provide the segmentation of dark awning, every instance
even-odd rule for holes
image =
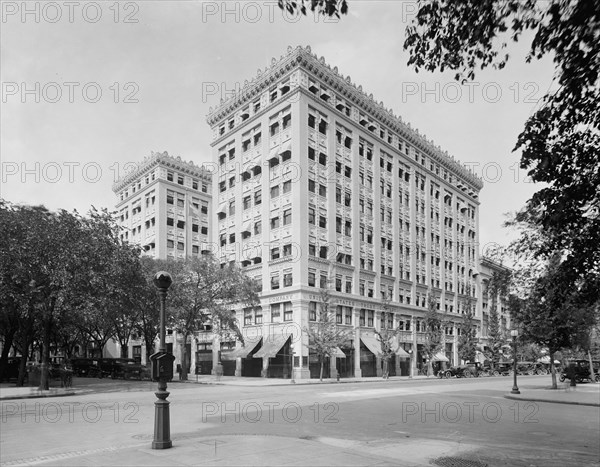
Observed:
[[[274,358],[281,349],[285,344],[290,337],[291,333],[286,335],[270,336],[269,337],[258,352],[257,351],[253,358],[261,358],[263,357]]]
[[[221,352],[221,359],[226,361],[230,361],[234,360],[238,358],[245,358],[253,351],[254,351],[261,342],[262,338],[258,340],[251,342],[247,342],[245,346],[238,347],[229,352]]]

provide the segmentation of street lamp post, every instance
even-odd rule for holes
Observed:
[[[160,340],[158,352],[150,356],[153,381],[158,381],[158,390],[155,394],[158,399],[155,403],[154,438],[152,445],[152,449],[167,449],[172,447],[172,442],[170,438],[170,418],[169,407],[170,403],[166,400],[170,393],[167,390],[167,381],[171,380],[173,376],[173,368],[174,356],[166,352],[165,334],[166,322],[166,315],[165,306],[167,291],[172,283],[172,279],[169,273],[164,271],[159,271],[154,278],[154,285],[157,287],[160,299],[160,323],[159,336]]]
[[[294,350],[291,350],[291,365],[290,370],[291,380],[291,384],[295,384],[296,383],[294,377],[294,354],[295,354]]]
[[[510,394],[521,394],[517,385],[517,344],[518,330],[514,329],[510,333],[512,338],[513,350],[513,387]]]
[[[409,351],[408,349],[409,357],[409,379],[412,379],[413,377],[413,351],[411,348]]]

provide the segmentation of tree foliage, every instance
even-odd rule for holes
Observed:
[[[308,12],[307,7],[311,11],[324,16],[332,17],[334,16],[338,18],[342,15],[347,14],[348,8],[346,0],[278,0],[278,7],[286,11],[291,14],[295,14],[299,13],[305,16]]]
[[[383,365],[383,378],[386,379],[389,377],[389,363],[396,352],[398,344],[395,340],[398,334],[398,329],[391,328],[387,326],[387,321],[385,318],[390,311],[389,302],[389,298],[384,298],[381,305],[382,313],[381,326],[381,330],[375,330],[375,334],[377,337],[380,344],[380,352]]]
[[[213,256],[190,257],[184,261],[170,262],[167,269],[173,275],[173,284],[169,291],[169,304],[170,322],[182,336],[182,367],[187,368],[188,358],[186,345],[189,338],[209,324],[212,326],[213,333],[220,337],[230,336],[243,341],[243,337],[239,329],[235,315],[232,311],[232,307],[237,304],[252,306],[256,304],[258,300],[255,283],[248,277],[236,265],[226,265],[223,269]],[[187,379],[187,371],[183,370],[182,379]]]
[[[320,379],[322,382],[325,359],[333,357],[337,348],[344,345],[351,337],[349,332],[336,324],[333,306],[331,303],[331,297],[328,286],[320,290],[319,312],[315,323],[310,323],[308,327],[304,330],[308,336],[308,345],[310,352],[316,356],[319,362],[320,368]]]
[[[465,361],[475,361],[478,339],[475,324],[474,315],[469,305],[458,326],[459,334],[458,338],[457,349],[459,358]]]
[[[571,271],[561,268],[561,259],[559,255],[554,255],[549,262],[543,275],[536,280],[526,298],[511,296],[511,307],[514,311],[515,317],[520,324],[521,333],[526,340],[537,344],[548,349],[551,362],[555,361],[554,356],[559,350],[576,347],[582,338],[582,334],[586,334],[595,323],[597,318],[597,306],[589,306],[587,295],[595,292],[584,289],[590,285],[588,283],[578,284],[568,276]],[[554,369],[552,362],[552,380],[553,388],[557,387]]]
[[[428,308],[424,317],[425,332],[424,333],[423,352],[428,361],[428,376],[433,376],[433,359],[444,347],[444,328],[447,323],[446,317],[441,314],[438,310],[438,298],[430,293],[428,296]]]

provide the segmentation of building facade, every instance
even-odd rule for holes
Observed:
[[[118,198],[116,206],[117,218],[122,229],[121,239],[142,246],[145,255],[164,260],[179,260],[211,250],[211,221],[212,209],[211,204],[212,178],[205,168],[170,155],[166,152],[154,153],[145,158],[124,176],[114,183],[113,190]],[[147,363],[147,356],[143,341],[134,335],[127,355]],[[177,341],[177,333],[173,330],[168,330],[167,345],[179,363],[180,346]],[[119,356],[119,349],[115,349],[115,356]]]
[[[374,331],[384,326],[400,328],[399,343],[410,359],[395,358],[391,374],[405,375],[422,364],[423,320],[430,296],[435,298],[439,312],[446,312],[451,322],[446,329],[445,357],[452,363],[457,363],[457,325],[468,307],[472,308],[479,328],[482,318],[478,244],[479,192],[483,185],[479,178],[352,82],[306,48],[293,48],[246,84],[242,90],[210,110],[207,120],[213,131],[213,196],[216,217],[211,228],[220,262],[236,262],[261,285],[261,307],[235,310],[247,344],[243,347],[233,343],[211,343],[220,347],[227,370],[234,374],[305,378],[316,373],[315,357],[309,353],[306,329],[317,319],[321,288],[329,286],[337,324],[348,329],[352,337],[341,349],[343,357],[330,361],[330,376],[373,376],[381,374],[381,361]]]

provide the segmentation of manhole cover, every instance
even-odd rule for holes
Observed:
[[[431,461],[432,464],[442,467],[487,467],[488,464],[478,461],[453,457],[441,457]]]

